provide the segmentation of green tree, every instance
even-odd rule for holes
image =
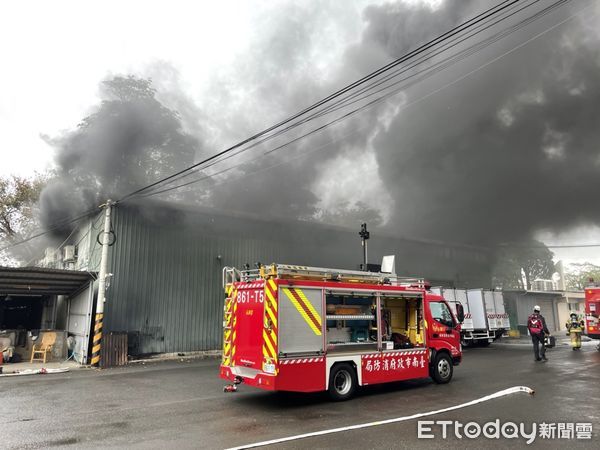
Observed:
[[[27,178],[14,175],[0,177],[0,248],[13,244],[26,238],[38,227],[37,216],[37,203],[42,189],[47,182],[48,176],[37,174],[33,177]],[[34,249],[29,245],[22,245],[0,253],[0,264],[7,265],[25,262],[34,256]]]
[[[565,272],[565,280],[567,289],[571,290],[580,291],[584,289],[589,283],[592,278],[595,282],[600,282],[600,266],[587,262],[582,263],[572,263],[567,266],[567,270]]]
[[[549,279],[552,275],[554,271],[553,254],[543,243],[533,240],[512,245],[503,245],[496,252],[496,262],[493,271],[493,282],[495,286],[500,286],[506,289],[530,289],[532,281],[536,279]]]

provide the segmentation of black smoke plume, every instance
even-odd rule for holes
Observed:
[[[72,131],[48,140],[56,149],[57,175],[42,192],[40,199],[42,221],[48,225],[61,222],[68,218],[100,205],[108,199],[117,200],[135,190],[191,164],[201,149],[200,141],[184,131],[179,115],[159,102],[156,97],[156,92],[150,81],[142,78],[117,76],[104,81],[101,86],[102,103]]]
[[[600,215],[594,205],[600,185],[600,130],[597,110],[600,98],[600,56],[596,6],[488,66],[483,65],[576,12],[585,2],[571,2],[538,22],[395,97],[382,105],[266,158],[260,155],[285,139],[230,160],[223,165],[245,162],[244,166],[184,190],[186,196],[170,193],[160,198],[196,201],[223,209],[248,211],[267,216],[333,221],[353,227],[362,219],[373,217],[396,235],[478,244],[491,244],[528,238],[541,228],[559,231],[584,223],[598,223]],[[140,97],[126,98],[115,83],[135,83],[130,77],[108,81],[102,105],[77,130],[55,139],[60,178],[42,194],[42,207],[48,224],[79,204],[80,209],[137,188],[230,145],[300,109],[488,8],[493,2],[447,0],[434,8],[422,3],[395,2],[367,7],[362,14],[365,29],[358,43],[350,43],[326,69],[316,67],[317,55],[331,34],[327,24],[337,17],[338,32],[357,25],[338,5],[326,4],[317,9],[296,4],[280,6],[261,26],[261,34],[227,74],[217,74],[202,98],[202,112],[182,95],[162,94],[171,110],[161,104],[149,84],[139,91]],[[363,156],[371,155],[375,169],[366,177]],[[474,70],[473,74],[428,98],[432,92]],[[155,86],[174,88],[161,82],[160,72]],[[532,12],[552,3],[543,0]],[[419,99],[418,103],[403,110],[403,106]]]

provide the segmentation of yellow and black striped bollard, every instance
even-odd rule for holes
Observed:
[[[91,362],[92,366],[99,367],[101,356],[100,358],[101,343],[102,337],[103,317],[103,313],[97,313],[95,317],[94,333],[93,340],[92,355]]]

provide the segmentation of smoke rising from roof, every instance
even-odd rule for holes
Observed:
[[[117,199],[144,185],[189,165],[201,148],[200,141],[183,130],[179,116],[161,104],[155,97],[155,91],[148,80],[118,76],[102,82],[101,89],[102,103],[73,130],[55,138],[46,138],[56,149],[57,176],[41,193],[40,202],[43,223],[51,224],[63,221],[74,214],[78,214],[100,205],[108,199]]]
[[[597,223],[600,216],[591,206],[600,186],[600,131],[597,124],[600,95],[600,56],[597,31],[587,21],[575,19],[548,33],[507,57],[420,104],[397,115],[386,130],[381,130],[374,142],[381,176],[395,198],[395,212],[390,224],[408,234],[469,243],[494,243],[528,238],[541,228],[565,229],[580,223]],[[375,7],[366,36],[372,36],[394,54],[396,45],[381,38],[389,35],[388,30],[402,20],[407,25],[404,30],[421,27],[428,22],[418,13],[419,20],[413,20],[404,11],[383,13]],[[554,19],[534,24],[531,29],[512,37],[507,44],[491,49],[467,65],[463,71],[491,59],[517,43],[529,38],[573,12],[566,8]],[[459,4],[463,7],[469,2],[448,2],[439,10],[428,14],[454,18]],[[447,82],[448,72],[430,84]]]

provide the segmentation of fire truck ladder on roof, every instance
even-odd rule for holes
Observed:
[[[285,264],[273,264],[269,266],[262,266],[258,269],[248,270],[240,270],[230,267],[223,268],[223,285],[226,286],[237,281],[245,281],[249,282],[261,279],[267,279],[271,278],[305,280],[336,281],[350,283],[357,283],[380,284],[400,286],[423,289],[427,286],[423,278],[398,277],[394,274],[315,267],[291,265]]]

